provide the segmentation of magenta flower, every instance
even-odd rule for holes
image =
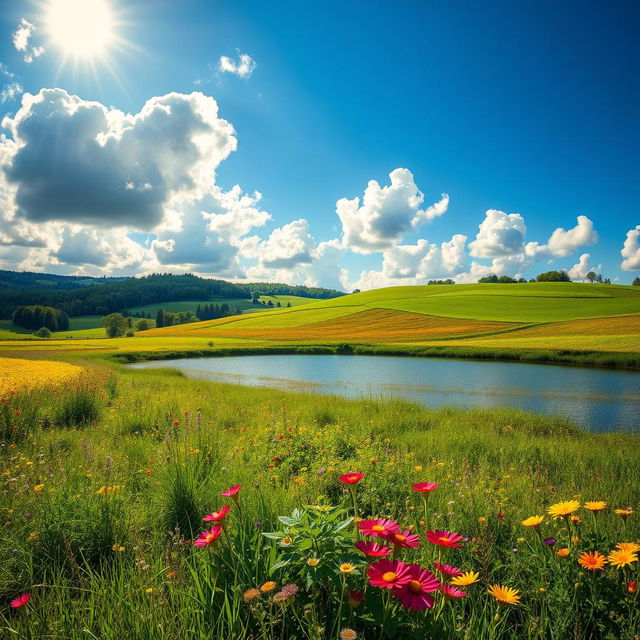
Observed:
[[[399,533],[400,529],[398,523],[395,521],[384,519],[363,520],[357,524],[360,530],[364,535],[372,537],[385,537],[392,533]]]
[[[230,509],[230,505],[224,505],[219,511],[215,511],[203,517],[203,521],[208,522],[215,522],[223,520],[228,513]]]
[[[463,591],[452,585],[444,583],[440,585],[439,589],[446,597],[451,598],[461,598],[467,596],[466,592]]]
[[[418,565],[413,564],[408,566],[409,574],[409,579],[393,588],[393,594],[401,603],[404,608],[416,611],[424,610],[433,606],[434,600],[430,593],[437,591],[440,587],[440,583],[427,569],[423,569]]]
[[[18,608],[22,607],[28,603],[30,599],[30,593],[24,593],[15,599],[11,601],[9,606],[12,608]]]
[[[462,570],[458,568],[448,564],[442,564],[438,562],[434,562],[433,564],[438,571],[445,575],[455,577],[459,576],[463,574]]]
[[[211,530],[201,532],[196,540],[193,541],[193,545],[200,548],[206,547],[215,542],[222,532],[222,528],[219,524],[210,529]]]
[[[371,585],[382,588],[393,589],[401,585],[408,583],[412,578],[410,570],[410,566],[398,560],[393,560],[383,559],[371,564],[367,571],[367,575]]]
[[[414,491],[422,493],[429,493],[439,488],[438,484],[430,482],[423,482],[421,483],[413,483],[412,487]]]
[[[364,478],[364,473],[356,472],[358,473],[353,473],[345,474],[340,476],[340,481],[346,484],[353,485],[358,483]]]
[[[353,544],[357,549],[367,556],[372,557],[383,557],[388,556],[391,552],[391,548],[374,542],[366,541],[358,541]]]
[[[425,534],[429,543],[445,547],[460,548],[459,541],[463,540],[463,538],[460,534],[440,530],[428,531]]]
[[[384,537],[392,543],[397,547],[414,548],[418,547],[420,543],[418,535],[410,533],[410,531],[406,531],[402,532],[397,532],[391,533]]]

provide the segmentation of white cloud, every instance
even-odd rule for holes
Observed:
[[[218,68],[221,72],[233,74],[243,78],[247,78],[251,76],[257,65],[250,55],[246,54],[239,54],[239,57],[235,60],[226,56],[221,56],[219,60]]]
[[[20,23],[12,35],[12,41],[15,48],[18,52],[22,52],[24,61],[28,64],[45,53],[44,46],[29,44],[33,34],[36,29],[35,25],[22,17]]]
[[[593,222],[587,217],[582,215],[577,217],[577,222],[576,226],[568,230],[561,228],[557,228],[552,234],[548,241],[546,246],[541,247],[540,250],[546,250],[550,255],[561,257],[569,255],[582,246],[592,245],[596,243],[598,239],[598,234],[594,229]]]
[[[376,180],[369,181],[361,202],[359,197],[352,199],[342,198],[336,202],[336,212],[341,221],[343,234],[342,243],[357,253],[365,254],[393,247],[405,232],[425,221],[429,221],[442,214],[447,210],[449,198],[444,193],[440,201],[424,210],[419,209],[424,201],[424,195],[416,186],[413,175],[407,168],[397,168],[389,174],[391,185],[382,187]]]
[[[601,271],[601,265],[594,267],[590,265],[590,253],[583,253],[580,257],[578,262],[566,272],[572,280],[585,280],[587,274],[591,271]]]
[[[640,245],[639,241],[640,235],[640,225],[636,225],[636,227],[627,232],[625,241],[621,253],[623,260],[621,264],[621,268],[626,271],[633,271],[640,270]]]
[[[314,246],[314,241],[309,231],[308,221],[304,219],[298,219],[272,231],[269,237],[258,247],[258,257],[261,265],[266,268],[289,269],[301,264],[308,264],[312,262],[311,252]]]
[[[0,103],[4,103],[14,99],[21,95],[23,92],[22,86],[17,82],[11,82],[4,86],[0,92]]]
[[[524,243],[526,232],[525,220],[519,213],[507,214],[498,210],[488,210],[480,226],[475,240],[469,244],[471,256],[485,258],[506,256],[520,253],[524,251]]]

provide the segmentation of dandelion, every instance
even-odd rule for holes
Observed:
[[[463,538],[460,534],[439,530],[434,531],[427,531],[425,534],[428,541],[432,544],[444,547],[457,548],[462,547],[459,543]]]
[[[608,559],[611,565],[620,569],[630,565],[638,561],[638,554],[624,549],[618,549],[613,551],[608,555]]]
[[[260,590],[256,588],[250,588],[244,592],[243,596],[243,600],[245,603],[249,603],[259,598],[260,598],[261,594]]]
[[[445,575],[453,577],[457,577],[463,575],[462,570],[458,568],[448,564],[442,564],[438,562],[434,562],[433,564],[438,571]]]
[[[584,504],[584,506],[586,509],[594,513],[604,510],[607,506],[607,502],[603,501],[589,501]]]
[[[440,585],[439,589],[446,597],[451,598],[461,598],[467,596],[466,592],[463,591],[454,586],[445,583]]]
[[[382,559],[374,563],[368,568],[367,573],[371,585],[382,588],[393,589],[402,584],[408,583],[412,578],[410,567],[411,566],[397,560]]]
[[[529,527],[537,527],[544,521],[544,516],[540,516],[536,515],[537,516],[532,516],[527,518],[521,522],[522,526]]]
[[[340,639],[343,640],[356,640],[358,637],[357,633],[352,629],[348,628],[345,628],[340,631]]]
[[[392,594],[401,602],[403,608],[418,611],[433,607],[434,602],[433,596],[428,595],[438,590],[440,586],[439,581],[427,569],[423,569],[419,566],[415,564],[408,565],[410,580],[393,588]]]
[[[614,509],[614,513],[618,515],[624,519],[622,520],[626,520],[627,517],[633,514],[633,510],[631,508],[627,507],[627,508]]]
[[[354,565],[350,563],[342,563],[339,567],[339,572],[344,575],[348,575],[354,572],[356,569],[355,565]]]
[[[582,552],[578,558],[579,565],[588,570],[595,571],[603,570],[607,562],[607,558],[596,550],[592,552]]]
[[[459,576],[453,577],[451,584],[458,586],[469,586],[477,582],[479,578],[479,572],[468,571],[463,573]]]
[[[38,484],[33,487],[33,491],[36,493],[41,493],[41,492],[45,485],[43,482],[42,484]]]
[[[230,509],[230,505],[224,505],[219,511],[215,511],[203,517],[202,520],[206,522],[215,522],[222,521],[228,513]]]
[[[339,480],[345,484],[354,485],[360,482],[364,478],[364,473],[351,473],[345,474],[340,476]]]
[[[264,593],[268,593],[272,591],[277,587],[277,583],[273,581],[268,581],[261,585],[260,590],[260,591]]]
[[[508,604],[511,605],[518,605],[521,597],[519,594],[518,590],[512,588],[508,586],[503,586],[495,584],[488,589],[488,593],[495,598],[500,605]]]
[[[412,534],[408,531],[405,531],[401,533],[392,533],[385,538],[393,543],[396,548],[401,547],[410,548],[414,548],[418,547],[420,543],[418,535]]]
[[[211,529],[200,533],[197,539],[193,541],[193,545],[197,547],[202,548],[207,546],[213,543],[219,537],[222,532],[222,528],[220,525],[216,525]]]
[[[564,517],[569,516],[580,508],[580,503],[575,500],[571,500],[557,503],[552,505],[548,508],[548,512],[553,518]]]
[[[558,557],[562,558],[566,558],[570,554],[570,550],[569,549],[565,547],[566,548],[561,548],[559,549],[555,552]]]
[[[349,604],[352,609],[356,609],[364,601],[365,597],[363,593],[359,591],[355,590],[349,590],[348,593]]]
[[[19,608],[25,606],[29,602],[31,597],[30,593],[25,593],[11,601],[9,606],[12,608]]]
[[[398,523],[395,521],[384,519],[363,520],[358,523],[358,528],[365,536],[374,537],[385,537],[393,533],[399,533],[400,529]]]

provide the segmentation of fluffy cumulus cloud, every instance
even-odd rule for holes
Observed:
[[[488,210],[480,226],[475,240],[469,244],[470,254],[475,257],[488,258],[507,256],[522,253],[525,247],[526,228],[524,218],[518,213],[508,214],[498,210]]]
[[[31,63],[34,59],[39,57],[44,54],[45,50],[43,46],[35,45],[31,42],[34,31],[36,31],[36,26],[25,18],[21,18],[19,25],[12,34],[12,41],[15,49],[23,54],[23,58],[26,63]]]
[[[558,228],[554,231],[545,245],[539,246],[532,243],[530,250],[539,255],[546,255],[558,257],[563,257],[571,254],[580,247],[592,245],[596,243],[598,239],[598,235],[594,228],[593,222],[587,216],[581,215],[577,217],[577,225],[570,229]]]
[[[601,265],[594,267],[590,264],[590,253],[585,253],[580,256],[579,261],[568,270],[568,274],[572,280],[585,280],[588,273],[592,271],[597,272],[601,271]]]
[[[389,173],[390,185],[382,187],[376,180],[370,180],[361,200],[358,196],[352,199],[342,198],[336,202],[336,212],[341,221],[343,234],[342,241],[345,246],[355,252],[364,254],[384,250],[395,245],[400,238],[413,227],[416,227],[423,222],[427,222],[445,213],[448,207],[449,198],[447,194],[442,195],[440,201],[421,210],[425,197],[415,183],[413,174],[407,168],[398,168]]]
[[[621,268],[626,271],[633,271],[640,270],[640,245],[639,241],[640,237],[640,225],[637,225],[635,228],[628,231],[626,237],[621,253],[623,260],[621,264]]]
[[[250,55],[246,54],[239,54],[236,60],[226,56],[221,56],[218,65],[218,70],[224,73],[230,73],[238,76],[242,78],[247,78],[251,76],[257,65]]]

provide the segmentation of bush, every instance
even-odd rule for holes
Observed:
[[[35,336],[41,338],[50,338],[52,334],[50,330],[46,327],[41,327],[39,330],[34,333]]]

